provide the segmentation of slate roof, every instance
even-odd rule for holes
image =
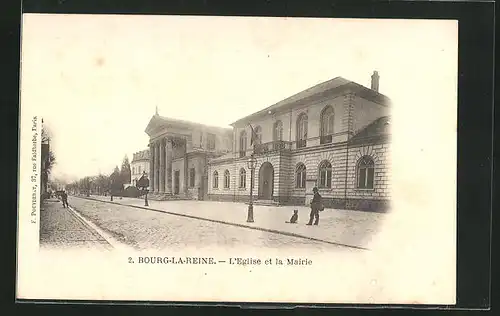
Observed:
[[[177,124],[181,126],[196,126],[212,130],[221,132],[232,133],[232,128],[228,126],[228,127],[213,126],[196,122],[178,119],[162,116],[155,114],[150,120],[145,130],[146,134],[150,134],[150,131],[161,125],[165,125],[172,124],[176,125]]]
[[[362,97],[380,104],[388,106],[391,100],[385,95],[342,77],[336,77],[332,79],[316,85],[300,92],[259,111],[242,118],[231,124],[232,127],[242,123],[248,122],[261,116],[266,115],[269,111],[273,112],[279,110],[286,110],[302,103],[302,101],[307,102],[309,98],[318,97],[324,97],[332,95],[340,94],[346,90],[351,89],[356,92]]]
[[[371,123],[361,130],[350,139],[349,143],[359,143],[390,136],[390,116],[384,116],[377,119]]]
[[[209,163],[213,162],[217,162],[227,160],[234,159],[236,157],[236,153],[233,153],[231,152],[215,158],[211,158],[209,161]]]

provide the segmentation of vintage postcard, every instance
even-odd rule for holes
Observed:
[[[76,300],[116,300],[186,302],[233,302],[431,304],[454,304],[456,299],[456,176],[458,21],[249,17],[80,15],[24,14],[22,23],[17,285],[17,299]]]

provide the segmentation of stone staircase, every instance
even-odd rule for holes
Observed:
[[[176,195],[164,193],[148,193],[148,198],[149,200],[158,201],[178,200],[189,200],[191,199],[183,194],[177,195]]]
[[[253,203],[254,205],[271,206],[280,206],[279,202],[272,200],[264,200],[260,199],[262,200],[254,200]],[[248,202],[245,204],[249,204]]]

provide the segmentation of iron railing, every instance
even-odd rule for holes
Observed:
[[[307,140],[305,139],[300,139],[302,140],[297,140],[296,143],[296,148],[303,148],[307,146]]]
[[[320,144],[323,144],[332,143],[333,138],[332,135],[325,135],[320,137]]]
[[[283,141],[274,141],[266,143],[263,144],[259,144],[255,146],[255,153],[258,154],[270,153],[273,152],[290,151],[292,147],[292,143],[291,142]]]

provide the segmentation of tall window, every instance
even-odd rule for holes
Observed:
[[[357,168],[357,172],[358,182],[357,187],[363,189],[373,189],[374,185],[374,163],[372,158],[368,156],[364,156],[358,161]]]
[[[190,172],[189,174],[190,178],[189,183],[191,188],[195,186],[195,168],[190,168]]]
[[[321,136],[320,143],[328,143],[332,142],[332,135],[334,132],[334,112],[332,107],[331,106],[327,106],[323,111],[321,115]]]
[[[138,172],[140,175],[141,171],[141,166],[138,166]]]
[[[241,168],[243,169],[240,169],[239,180],[239,187],[241,188],[245,188],[246,186],[246,173],[245,169]]]
[[[213,188],[218,188],[218,173],[216,170],[213,174]]]
[[[207,134],[208,150],[215,150],[216,146],[216,135],[214,134],[209,133]]]
[[[321,135],[324,136],[333,134],[334,120],[334,112],[332,107],[328,105],[323,111],[321,117]]]
[[[282,121],[276,121],[274,124],[274,129],[273,140],[275,141],[279,141],[283,140],[283,126]]]
[[[301,148],[306,146],[307,133],[308,119],[307,115],[303,113],[298,117],[297,122],[297,130],[296,128],[297,133],[296,137],[297,143],[297,148]]]
[[[230,188],[230,174],[228,170],[225,170],[224,175],[224,188]]]
[[[296,188],[305,188],[306,184],[306,168],[304,164],[303,163],[299,163],[297,166],[296,171]]]
[[[199,140],[200,146],[200,148],[203,148],[203,134],[201,131]]]
[[[325,188],[329,188],[331,187],[332,177],[332,167],[331,163],[325,160],[326,161],[321,162],[319,168],[319,187]]]
[[[262,130],[261,126],[256,126],[254,130],[255,130],[255,133],[260,144],[261,142],[262,144]]]
[[[246,155],[247,143],[247,136],[246,131],[243,131],[240,133],[239,144],[240,157],[242,157]]]

